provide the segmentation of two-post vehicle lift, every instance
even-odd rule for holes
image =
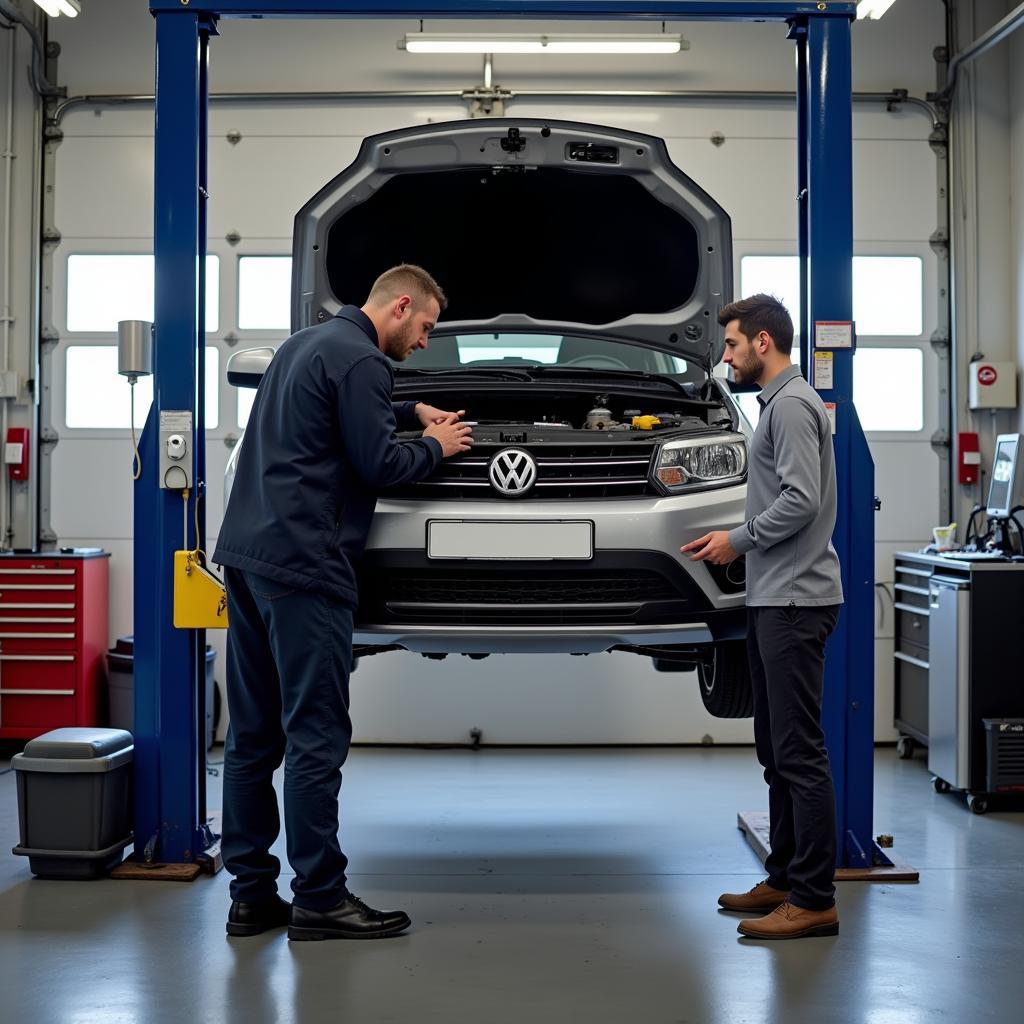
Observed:
[[[361,0],[149,0],[156,27],[154,400],[141,442],[143,474],[135,488],[134,590],[135,678],[135,852],[172,866],[201,860],[212,839],[206,820],[201,688],[205,670],[205,632],[172,627],[173,555],[182,539],[182,492],[161,486],[159,449],[161,413],[192,411],[192,500],[201,502],[205,481],[203,266],[206,250],[208,57],[219,19],[351,19],[356,18],[533,19],[774,22],[787,29],[797,51],[797,192],[795,209],[803,290],[800,323],[802,366],[810,373],[813,347],[827,329],[836,340],[836,325],[852,325],[852,108],[851,29],[856,3],[823,0]],[[846,605],[828,647],[823,717],[837,796],[838,868],[862,871],[891,865],[872,834],[874,690],[873,597],[874,569],[874,467],[852,399],[853,347],[841,343],[833,352],[833,386],[820,394],[834,411],[839,504],[834,542],[842,564]],[[199,516],[194,546],[205,548],[203,516]]]

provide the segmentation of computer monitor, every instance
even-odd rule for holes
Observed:
[[[1013,507],[1024,504],[1024,467],[1021,456],[1024,440],[1021,434],[1004,434],[997,437],[987,504],[987,513],[989,517],[1006,518]]]

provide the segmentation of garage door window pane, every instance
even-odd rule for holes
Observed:
[[[763,293],[776,296],[785,306],[793,319],[795,331],[799,332],[800,286],[799,273],[799,258],[794,256],[746,256],[741,259],[741,287],[742,297]]]
[[[755,393],[746,392],[740,393],[735,396],[741,409],[751,426],[756,426],[759,419],[761,408]]]
[[[923,330],[923,261],[918,257],[878,257],[860,256],[853,259],[853,275],[854,318],[859,336],[920,336]]]
[[[289,330],[290,324],[291,257],[261,256],[257,257],[240,257],[239,262],[239,297],[238,324],[240,329],[267,330]]]
[[[923,261],[917,256],[856,256],[853,260],[853,306],[858,336],[919,337],[923,330]],[[786,305],[796,322],[799,318],[799,259],[795,256],[746,256],[741,259],[741,292],[745,296],[761,292],[775,295]]]
[[[923,351],[915,348],[890,349],[861,347],[854,357],[854,400],[863,429],[867,432],[882,431],[916,432],[924,429],[924,366]]]
[[[69,346],[65,361],[66,385],[65,421],[68,428],[87,429],[103,429],[126,428],[130,426],[130,387],[126,379],[117,373],[117,346]],[[206,384],[206,429],[215,429],[218,425],[219,408],[218,395],[219,369],[219,350],[208,346],[206,350],[205,374]],[[153,397],[153,377],[140,377],[135,388],[135,424],[138,431],[144,425]]]
[[[255,398],[257,392],[257,388],[237,388],[236,391],[238,403],[238,409],[237,422],[239,427],[244,429],[247,424]]]
[[[924,358],[921,349],[889,349],[860,347],[854,357],[854,400],[864,432],[918,432],[924,429]],[[751,425],[756,426],[761,412],[756,393],[742,393],[735,397]]]
[[[68,256],[67,273],[67,328],[69,332],[116,333],[118,321],[134,319],[152,321],[154,317],[154,256],[145,254],[77,254]],[[205,309],[207,334],[219,330],[219,257],[210,254],[206,262],[206,296]]]

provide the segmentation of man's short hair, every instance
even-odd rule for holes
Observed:
[[[750,340],[763,330],[772,337],[776,348],[782,355],[789,355],[792,350],[794,331],[793,323],[789,313],[781,301],[772,295],[761,293],[730,303],[722,308],[718,316],[718,322],[723,327],[734,320],[739,320],[739,330]]]
[[[367,299],[367,303],[378,307],[384,306],[401,296],[408,294],[415,300],[423,300],[436,299],[442,312],[447,306],[448,300],[437,281],[424,268],[411,264],[401,264],[391,268],[380,275],[374,283]]]

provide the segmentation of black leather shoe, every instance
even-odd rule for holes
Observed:
[[[264,932],[287,926],[292,905],[275,895],[272,900],[257,902],[234,901],[231,905],[226,926],[227,934],[233,936],[254,936]]]
[[[332,939],[373,939],[390,937],[398,934],[412,925],[408,915],[400,911],[381,912],[373,909],[350,893],[344,900],[332,909],[321,912],[309,910],[293,905],[288,933],[288,939],[302,941]]]

